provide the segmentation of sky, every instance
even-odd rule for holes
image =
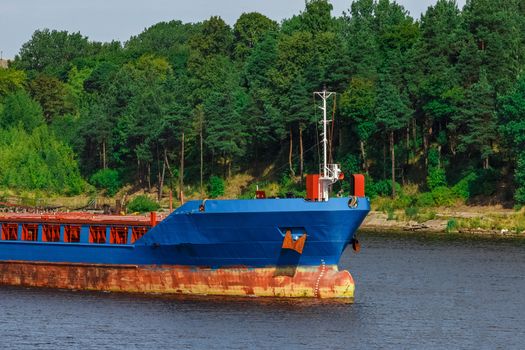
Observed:
[[[277,21],[293,16],[304,9],[305,0],[137,0],[0,0],[0,51],[3,58],[12,59],[18,52],[23,43],[28,41],[35,30],[45,28],[78,32],[95,41],[128,40],[132,35],[136,35],[155,23],[176,19],[185,22],[199,22],[213,15],[219,15],[231,26],[243,12],[257,11]],[[430,5],[434,4],[436,0],[397,0],[416,18]],[[330,0],[334,8],[333,15],[338,16],[350,7],[352,0]],[[459,6],[463,6],[466,0],[458,0]]]

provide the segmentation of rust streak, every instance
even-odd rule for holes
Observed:
[[[284,297],[330,299],[341,299],[349,303],[353,300],[354,282],[348,271],[339,271],[335,265],[329,265],[314,267],[297,267],[293,276],[284,276],[276,274],[276,268],[251,268],[241,267],[216,269],[181,266],[167,266],[101,265],[30,262],[10,261],[12,262],[0,262],[0,284],[64,289],[143,293],[212,295],[235,296]]]

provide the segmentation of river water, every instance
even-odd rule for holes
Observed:
[[[340,264],[351,271],[356,282],[356,299],[353,305],[330,305],[248,300],[179,299],[110,294],[56,291],[0,287],[0,349],[198,349],[330,349],[411,348],[525,349],[525,240],[505,240],[449,238],[414,235],[370,234],[361,234],[362,250],[358,255],[347,249]]]

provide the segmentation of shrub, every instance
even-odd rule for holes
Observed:
[[[216,176],[212,176],[209,181],[207,188],[208,188],[208,195],[212,198],[216,198],[220,196],[224,195],[225,187],[224,180],[221,178]]]
[[[392,207],[388,207],[387,209],[386,207],[387,213],[387,220],[395,220],[396,218],[394,209]]]
[[[419,207],[431,207],[435,205],[435,202],[431,192],[427,192],[426,193],[422,193],[417,196],[416,205]]]
[[[518,188],[517,189],[514,197],[517,203],[521,204],[525,204],[525,153],[523,153],[518,156],[516,168],[515,173],[515,182]]]
[[[521,205],[525,204],[525,188],[523,187],[521,187],[516,190],[514,197],[516,201],[517,202]]]
[[[427,158],[428,160],[428,167],[431,168],[435,168],[439,167],[440,161],[440,154],[438,150],[434,147],[433,147],[429,149]]]
[[[449,219],[451,220],[448,220],[446,229],[447,233],[453,232],[457,230],[458,226],[458,222],[454,219]]]
[[[395,199],[391,200],[392,206],[395,209],[404,209],[411,206],[414,206],[416,201],[415,200],[413,196],[408,196],[401,192],[398,192],[399,194]]]
[[[295,198],[306,198],[306,187],[304,182],[297,181],[286,172],[282,176],[279,185],[279,189],[277,193],[278,198],[279,197],[285,198],[291,196]]]
[[[494,169],[483,169],[478,172],[478,175],[475,180],[470,183],[469,190],[471,196],[481,195],[484,196],[489,196],[493,195],[496,191],[497,186],[496,185],[499,179],[499,172]]]
[[[40,190],[71,195],[81,193],[85,186],[85,182],[82,178],[72,149],[63,143],[48,129],[46,124],[35,128],[30,134],[22,128],[0,129],[0,186],[7,188],[19,190]]]
[[[145,195],[139,195],[131,200],[127,205],[127,208],[129,212],[139,212],[141,213],[155,211],[159,209],[160,205]]]
[[[427,183],[429,190],[433,190],[438,187],[447,186],[447,184],[445,170],[441,168],[438,167],[429,169],[429,172],[427,178]]]
[[[473,172],[470,173],[464,177],[457,183],[452,187],[452,190],[455,196],[460,198],[464,200],[468,200],[471,196],[471,188],[472,184],[476,181],[477,177],[477,175]]]
[[[431,193],[435,203],[439,206],[451,206],[455,204],[457,198],[453,194],[452,190],[447,187],[443,186],[434,189]]]
[[[411,207],[406,207],[405,211],[405,215],[410,219],[416,219],[418,215],[419,211],[420,210],[416,207],[409,206]]]
[[[381,180],[376,182],[370,181],[368,186],[367,186],[366,190],[370,198],[374,198],[378,196],[389,196],[393,193],[392,192],[391,180]],[[396,192],[398,195],[401,191],[401,186],[397,183],[395,184]]]
[[[435,212],[431,210],[430,211],[422,212],[419,214],[418,219],[419,222],[425,222],[430,220],[434,220],[437,216],[436,212]]]
[[[93,185],[99,189],[104,189],[109,196],[113,196],[117,193],[121,186],[121,182],[119,176],[118,171],[111,169],[101,169],[92,176],[90,181]]]

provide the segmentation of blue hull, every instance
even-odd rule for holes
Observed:
[[[312,202],[301,199],[229,200],[209,200],[204,203],[204,210],[200,210],[203,201],[191,201],[180,207],[133,244],[99,244],[87,243],[87,230],[82,230],[80,243],[0,240],[0,261],[33,261],[57,263],[62,262],[73,263],[129,265],[180,265],[218,268],[236,266],[256,267],[279,266],[317,266],[321,264],[334,265],[338,264],[341,254],[354,237],[357,229],[371,209],[367,198],[360,198],[355,208],[349,206],[349,198],[333,198],[326,202]],[[295,240],[306,233],[307,237],[302,253],[282,248],[284,237],[288,230]]]

